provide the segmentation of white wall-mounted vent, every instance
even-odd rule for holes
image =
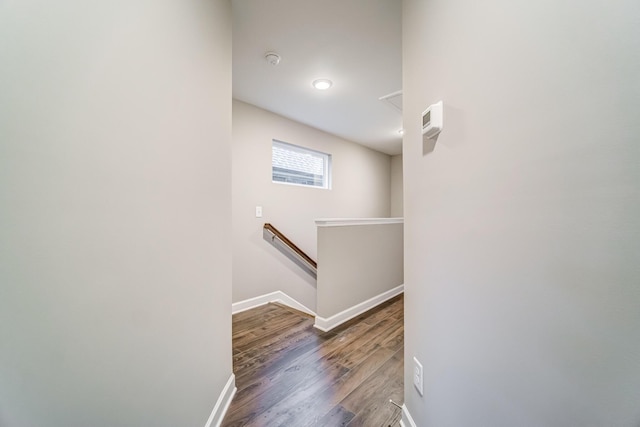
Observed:
[[[403,110],[402,105],[403,101],[403,97],[402,90],[397,91],[384,96],[380,97],[379,100],[384,102],[385,104],[389,105],[398,112],[402,113]]]

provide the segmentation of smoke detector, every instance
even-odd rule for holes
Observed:
[[[267,52],[264,57],[267,62],[273,66],[277,66],[279,63],[281,59],[280,55],[279,55],[275,52]]]

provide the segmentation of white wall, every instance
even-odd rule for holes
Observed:
[[[324,220],[318,226],[318,264],[317,315],[324,318],[329,318],[364,302],[393,290],[403,284],[403,222],[384,220],[359,224],[354,221],[340,221]]]
[[[390,157],[386,155],[263,110],[249,104],[233,100],[233,298],[235,302],[280,290],[315,311],[316,289],[315,279],[269,244],[263,240],[262,225],[270,222],[315,260],[317,252],[315,219],[323,217],[388,217],[390,208]],[[332,154],[332,190],[327,190],[272,183],[271,178],[271,139],[275,139]],[[263,218],[255,218],[255,205],[263,206]]]
[[[391,156],[391,211],[390,213],[391,217],[403,217],[403,160],[402,155]]]
[[[231,19],[228,1],[128,1],[93,2],[66,0],[54,1],[0,2],[0,350],[0,424],[4,427],[41,426],[204,426],[231,372],[231,261],[230,246],[231,196]]]
[[[412,363],[405,365],[405,400],[418,426],[640,426],[640,181],[640,3],[636,1],[517,1],[404,0],[403,12],[405,243],[406,362],[417,356],[425,366],[425,395],[421,398],[412,387]],[[444,100],[444,129],[436,144],[422,144],[419,115],[428,104]]]

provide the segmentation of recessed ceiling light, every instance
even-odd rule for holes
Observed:
[[[312,86],[319,90],[324,90],[329,89],[332,85],[332,81],[331,81],[327,79],[318,79],[314,81],[313,80]]]

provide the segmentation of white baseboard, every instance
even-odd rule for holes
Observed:
[[[272,302],[277,302],[314,316],[317,314],[296,300],[281,291],[276,291],[271,293],[260,296],[237,302],[232,304],[232,314],[234,314],[260,306]]]
[[[232,372],[215,405],[205,426],[206,427],[219,427],[221,424],[226,413],[237,390],[235,383],[235,376]]]
[[[401,427],[417,427],[416,423],[415,422],[411,416],[406,405],[402,404],[402,419],[400,422]]]
[[[326,332],[353,318],[395,296],[398,295],[404,291],[404,284],[382,293],[370,299],[349,308],[328,318],[317,316],[316,317],[314,326],[321,331]]]

